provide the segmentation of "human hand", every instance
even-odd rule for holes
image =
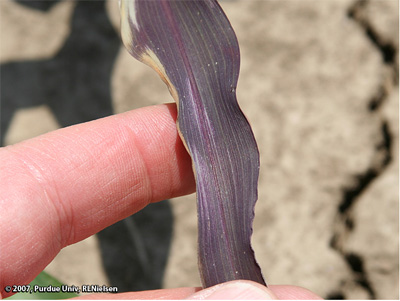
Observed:
[[[279,299],[290,300],[322,300],[322,298],[310,291],[301,287],[286,285],[270,285],[268,288],[255,282],[244,280],[237,280],[224,283],[205,289],[191,287],[170,289],[164,289],[149,291],[114,294],[108,294],[86,295],[75,299],[99,299],[103,298],[110,299],[126,299],[147,300],[158,299],[179,300],[183,299],[196,300],[275,300]]]
[[[1,294],[4,298],[10,295],[3,290],[6,285],[28,283],[47,266],[62,248],[82,240],[98,232],[108,226],[140,210],[150,203],[194,192],[195,186],[190,157],[187,153],[178,135],[175,124],[177,108],[172,104],[144,108],[82,124],[65,128],[10,146],[0,149],[0,201],[1,205],[0,216],[0,282]],[[185,288],[118,294],[114,295],[102,294],[96,298],[140,298],[144,299],[159,298],[176,299],[189,298],[219,298],[225,296],[230,300],[235,297],[225,292],[221,295],[214,295],[222,289],[230,290],[237,297],[253,298],[249,295],[241,294],[236,289],[241,288],[259,294],[252,296],[279,298],[295,294],[310,299],[313,294],[303,289],[287,286],[272,286],[268,289],[248,281],[239,281],[232,287],[230,283],[200,291],[200,288]],[[92,298],[97,297],[90,295],[81,297]]]

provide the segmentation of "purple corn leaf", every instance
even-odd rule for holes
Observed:
[[[254,216],[254,208],[257,197],[257,186],[259,171],[259,155],[257,145],[250,126],[237,103],[235,91],[239,73],[240,57],[238,43],[234,32],[226,16],[216,0],[121,0],[120,4],[121,16],[121,33],[124,44],[131,55],[155,69],[168,87],[178,106],[178,131],[192,159],[196,181],[198,214],[198,244],[199,266],[203,287],[207,287],[227,281],[239,279],[252,280],[265,285],[259,266],[256,261],[251,246],[252,223]]]

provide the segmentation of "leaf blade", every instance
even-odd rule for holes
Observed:
[[[155,69],[166,83],[178,105],[178,118],[177,125],[182,139],[192,158],[196,177],[199,224],[199,267],[203,286],[207,287],[230,280],[241,279],[253,280],[265,285],[265,283],[251,247],[252,222],[254,217],[254,206],[257,199],[257,186],[259,170],[259,155],[257,145],[249,123],[237,103],[235,91],[239,74],[240,60],[239,46],[231,25],[217,2],[212,0],[173,1],[167,0],[150,1],[132,0],[123,0],[121,6],[121,19],[127,16],[128,20],[122,20],[122,35],[125,45],[133,56]]]

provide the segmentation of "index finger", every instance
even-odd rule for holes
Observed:
[[[1,205],[0,242],[0,287],[7,285],[28,283],[51,261],[61,248],[81,240],[126,217],[141,209],[149,203],[194,192],[195,187],[190,158],[179,138],[175,124],[176,116],[176,105],[170,104],[145,108],[62,129],[0,150],[1,186],[0,201]]]

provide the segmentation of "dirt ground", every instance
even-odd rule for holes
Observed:
[[[326,298],[343,299],[399,299],[399,149],[398,22],[398,0],[377,0],[361,1],[347,0],[303,1],[240,0],[220,2],[237,35],[241,51],[241,71],[237,90],[238,102],[252,125],[260,150],[261,162],[259,193],[252,241],[258,261],[268,284],[289,284],[303,286]],[[153,70],[133,59],[120,44],[117,34],[119,19],[117,1],[97,2],[96,11],[84,6],[85,1],[60,1],[50,2],[2,0],[0,4],[1,116],[3,145],[9,145],[72,124],[151,105],[172,101],[167,89]],[[195,194],[171,200],[173,228],[164,275],[160,280],[164,288],[200,285],[197,267],[197,224]],[[62,250],[46,270],[67,284],[107,284],[111,281],[104,265],[97,235]],[[82,46],[87,57],[76,58],[72,52]],[[98,66],[93,73],[85,73],[86,63]],[[110,24],[95,16],[103,14]],[[85,34],[73,34],[83,29],[89,32]]]

